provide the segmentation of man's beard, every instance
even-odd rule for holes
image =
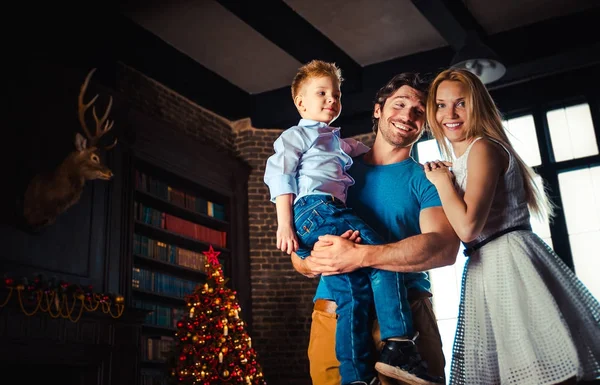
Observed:
[[[400,134],[395,126],[389,122],[385,121],[386,127],[382,129],[381,124],[382,120],[380,118],[380,125],[378,128],[386,142],[387,142],[395,147],[402,148],[406,148],[411,146],[418,141],[424,131],[422,131],[416,136],[413,131],[407,132],[409,135],[409,137],[405,137]],[[413,138],[412,135],[415,135]],[[404,124],[408,126],[408,124]]]

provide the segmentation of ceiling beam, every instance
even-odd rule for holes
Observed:
[[[217,0],[217,2],[298,61],[303,64],[315,59],[319,59],[330,62],[334,62],[343,70],[344,82],[342,86],[342,92],[348,92],[359,91],[362,83],[361,79],[362,67],[333,42],[281,0],[261,0],[259,8],[255,2],[234,0]]]
[[[441,35],[455,51],[461,49],[464,44],[468,34],[472,34],[482,40],[486,38],[486,33],[466,7],[462,1],[452,0],[412,0],[412,2],[419,11]]]

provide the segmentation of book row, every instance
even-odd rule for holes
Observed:
[[[152,292],[159,294],[180,298],[184,298],[188,294],[193,292],[198,282],[176,277],[162,273],[156,272],[141,268],[133,267],[132,282],[132,287],[138,289]]]
[[[178,189],[173,188],[161,180],[137,170],[136,171],[136,188],[141,191],[144,191],[158,197],[184,208],[200,213],[205,214],[218,219],[225,220],[226,218],[225,209],[224,205],[213,202],[196,195],[190,194]]]
[[[174,338],[169,336],[143,336],[142,339],[141,356],[143,360],[158,361],[166,361],[168,357],[174,346]]]
[[[146,317],[144,323],[148,325],[158,326],[170,328],[175,328],[178,321],[183,318],[184,308],[182,307],[176,307],[161,305],[148,301],[136,299],[132,302],[133,307],[150,311]]]
[[[196,252],[150,238],[146,236],[134,233],[133,253],[161,261],[205,272],[205,254]]]
[[[134,204],[134,215],[135,219],[143,223],[147,224],[207,243],[220,247],[226,247],[227,239],[227,232],[216,230],[160,211],[136,201]]]

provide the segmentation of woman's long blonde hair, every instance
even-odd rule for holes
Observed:
[[[485,86],[476,75],[467,70],[459,69],[447,69],[438,74],[430,86],[426,109],[428,126],[441,149],[444,156],[448,159],[453,159],[453,153],[444,135],[443,127],[436,120],[437,105],[436,96],[438,88],[443,81],[456,81],[462,83],[467,91],[465,101],[468,120],[464,127],[466,138],[468,140],[480,137],[490,138],[502,144],[516,159],[522,174],[527,201],[531,212],[540,219],[551,218],[554,212],[554,207],[548,198],[544,187],[539,188],[534,179],[536,175],[532,168],[526,165],[520,156],[515,151],[504,129],[500,112]]]

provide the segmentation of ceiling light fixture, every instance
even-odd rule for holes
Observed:
[[[506,67],[502,63],[498,55],[490,48],[481,41],[476,34],[470,31],[465,38],[465,42],[452,59],[451,64],[451,68],[464,68],[477,75],[484,84],[488,84],[501,78],[506,73]]]

